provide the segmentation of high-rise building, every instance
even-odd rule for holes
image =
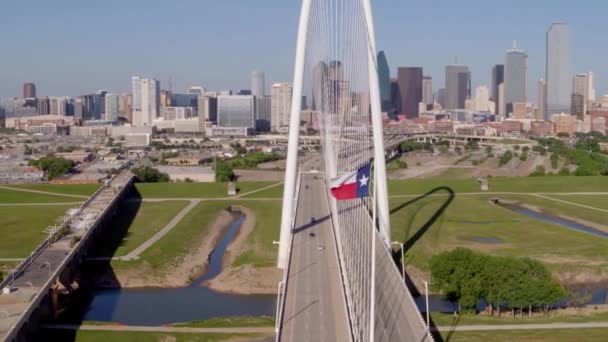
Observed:
[[[585,98],[582,94],[574,93],[571,96],[571,103],[570,114],[577,117],[578,120],[583,120],[586,108],[586,105]]]
[[[508,50],[505,57],[504,74],[504,89],[505,97],[504,101],[506,106],[505,114],[508,115],[513,112],[513,103],[525,103],[527,100],[527,80],[528,58],[527,54],[522,50],[517,48],[515,41],[513,48]]]
[[[498,103],[498,88],[500,84],[504,82],[504,64],[497,64],[493,66],[492,71],[492,77],[491,92],[490,99],[496,103]]]
[[[197,101],[197,94],[187,93],[188,94],[180,93],[172,93],[171,96],[171,106],[176,107],[194,107],[196,108],[198,104]]]
[[[133,111],[133,124],[136,126],[147,126],[151,124],[153,120],[158,117],[160,110],[160,82],[155,79],[148,79],[137,77],[132,77]]]
[[[571,46],[569,29],[567,23],[553,23],[547,32],[546,37],[546,71],[547,93],[547,105],[546,109],[545,120],[548,121],[552,114],[568,112],[570,108],[571,90]]]
[[[422,100],[423,90],[422,92],[423,70],[421,67],[398,67],[398,81],[401,103],[400,102],[399,112],[406,115],[410,118],[414,118],[419,116],[419,104]]]
[[[432,77],[428,76],[424,76],[423,78],[422,91],[422,101],[427,107],[432,105],[433,103],[433,98],[432,81]]]
[[[498,108],[499,110],[497,114],[504,119],[506,114],[505,115],[505,110],[506,108],[504,98],[505,98],[504,93],[504,82],[499,84],[498,91]]]
[[[217,119],[217,123],[219,127],[245,128],[254,129],[255,127],[255,97],[251,95],[221,95],[217,97],[218,108]]]
[[[270,131],[271,125],[271,96],[255,96],[255,103],[256,107],[255,110],[256,115],[255,122],[255,129],[260,132],[266,132]]]
[[[278,131],[282,128],[288,128],[290,121],[291,106],[293,89],[290,83],[276,83],[272,85],[271,92],[271,131]]]
[[[215,96],[211,96],[203,95],[204,96],[199,96],[198,101],[198,112],[199,120],[205,122],[209,122],[213,123],[217,121],[217,99]]]
[[[594,76],[593,72],[590,71],[587,73],[588,77],[588,84],[589,96],[588,101],[590,102],[594,102],[596,99],[596,92],[594,82]]]
[[[251,94],[258,97],[261,97],[265,95],[265,76],[264,72],[260,71],[254,70],[251,75]]]
[[[36,107],[39,115],[48,115],[50,112],[50,107],[49,98],[47,97],[43,97],[41,98],[37,98],[36,101]]]
[[[536,117],[535,115],[536,120],[541,121],[545,121],[546,106],[547,96],[547,85],[544,79],[540,79],[538,82],[537,108]]]
[[[582,96],[583,105],[582,112],[583,114],[587,113],[587,110],[595,95],[595,90],[593,84],[593,73],[589,72],[575,75],[573,79],[573,87],[572,93]],[[574,109],[574,103],[570,106]],[[575,101],[580,101],[577,97]],[[574,112],[570,114],[575,115]]]
[[[471,76],[468,67],[463,65],[447,65],[446,70],[445,87],[446,91],[445,108],[448,109],[465,109],[465,100],[471,96]]]
[[[446,90],[445,88],[441,88],[437,91],[436,98],[436,102],[444,108],[445,108],[446,98]]]
[[[391,101],[391,89],[390,70],[388,62],[384,51],[380,51],[377,56],[378,70],[378,74],[380,93],[382,108],[383,111],[387,111],[391,109],[392,106]]]
[[[491,112],[492,110],[490,107],[489,90],[487,86],[482,85],[477,87],[475,91],[475,95],[474,110],[478,112]]]
[[[204,87],[200,86],[191,86],[188,91],[189,94],[195,94],[198,96],[202,96],[206,93],[206,89]]]
[[[172,93],[168,90],[164,90],[163,88],[160,93],[160,107],[172,107]]]
[[[114,122],[118,121],[119,114],[119,110],[120,96],[117,94],[105,94],[105,115],[104,120],[107,121]]]
[[[61,115],[63,116],[67,115],[67,107],[68,99],[64,97],[49,97],[49,114],[57,115]]]
[[[34,83],[25,83],[23,86],[23,98],[36,98],[36,87]]]
[[[121,117],[129,122],[132,122],[132,115],[133,111],[132,106],[132,95],[129,93],[124,93],[120,95],[119,104],[119,117]]]
[[[391,112],[393,112],[399,108],[401,104],[401,99],[399,86],[398,81],[398,80],[393,78],[390,80],[391,90],[391,109],[390,107]]]

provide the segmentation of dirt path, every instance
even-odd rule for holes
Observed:
[[[122,260],[131,260],[139,258],[139,255],[163,237],[173,229],[194,207],[200,203],[200,200],[191,200],[189,204],[176,215],[168,224],[155,234],[146,241],[126,255],[120,258]]]
[[[8,190],[25,192],[43,194],[57,196],[69,197],[87,199],[90,197],[88,196],[80,195],[76,195],[60,193],[44,191],[28,189],[17,188],[4,186],[0,186],[0,189],[4,189]]]
[[[81,325],[59,324],[44,324],[41,328],[49,329],[72,330],[103,331],[119,331],[142,332],[180,333],[241,333],[245,334],[256,333],[266,334],[267,333],[274,333],[274,327],[230,327],[212,328],[190,327],[149,326],[130,326],[114,324],[116,325]]]

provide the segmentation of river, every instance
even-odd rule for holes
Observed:
[[[275,312],[276,296],[272,295],[244,295],[226,294],[214,291],[201,284],[219,275],[222,269],[222,260],[227,247],[237,233],[245,218],[241,216],[232,223],[220,242],[210,256],[208,270],[203,276],[194,280],[189,287],[179,288],[156,288],[96,290],[92,295],[92,300],[88,306],[84,315],[84,320],[116,322],[131,325],[156,326],[179,322],[187,322],[197,320],[204,320],[216,317],[239,316],[273,316]]]

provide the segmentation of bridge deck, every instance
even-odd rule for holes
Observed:
[[[344,299],[331,220],[329,216],[330,212],[325,194],[324,183],[320,176],[316,179],[314,174],[302,174],[292,251],[286,293],[285,309],[282,322],[281,341],[350,341],[350,336]],[[312,216],[317,221],[311,222]]]
[[[9,274],[10,287],[17,290],[9,294],[0,294],[0,338],[10,333],[14,333],[15,325],[25,319],[24,315],[29,315],[32,304],[36,306],[35,299],[40,294],[47,290],[49,281],[56,277],[72,255],[73,248],[77,248],[81,245],[71,246],[71,241],[75,235],[82,235],[89,230],[104,211],[121,192],[116,190],[124,187],[131,179],[131,174],[127,171],[116,176],[110,185],[97,192],[82,208],[76,217],[89,222],[87,226],[77,233],[71,233],[64,236],[58,241],[49,246],[43,247],[37,255],[30,261],[26,260],[19,268],[24,268],[14,276]]]

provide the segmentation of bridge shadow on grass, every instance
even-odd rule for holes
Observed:
[[[438,187],[424,194],[397,206],[390,211],[390,214],[394,214],[405,208],[438,192],[444,191],[447,192],[448,197],[426,222],[411,236],[404,241],[403,242],[404,253],[411,249],[424,235],[442,215],[455,198],[455,193],[451,188],[443,186],[444,187]],[[409,275],[405,272],[405,281],[408,288],[414,297],[422,295]],[[432,319],[431,320],[430,325],[433,336],[436,341],[444,341]],[[401,251],[397,250],[392,253],[393,259],[399,268],[401,270],[402,264],[405,260],[401,260]],[[452,326],[450,333],[446,339],[447,342],[453,334],[454,327],[458,324],[457,320]]]
[[[129,230],[142,204],[142,196],[133,185],[125,199],[118,206],[114,215],[108,218],[96,232],[96,236],[92,237],[92,243],[80,267],[80,273],[79,288],[66,297],[64,302],[60,305],[68,309],[62,311],[52,323],[73,324],[78,325],[82,324],[88,308],[93,299],[93,291],[102,288],[120,288],[120,284],[111,264],[111,259],[115,254],[119,247],[124,245],[126,240],[130,236]],[[77,330],[62,330],[44,329],[43,334],[55,337],[52,341],[76,341]],[[117,303],[105,300],[104,305],[104,316],[111,318]],[[86,260],[86,258],[93,258],[93,260]]]

